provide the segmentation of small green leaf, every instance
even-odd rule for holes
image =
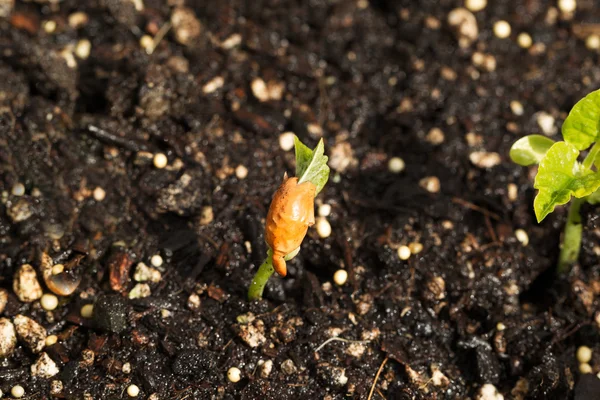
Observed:
[[[528,135],[516,141],[512,146],[509,155],[514,163],[524,166],[528,166],[540,163],[546,153],[555,142],[553,140],[541,135]]]
[[[542,221],[558,205],[566,204],[573,196],[580,198],[587,196],[596,191],[600,186],[600,174],[589,170],[583,169],[578,161],[579,151],[571,144],[564,142],[556,142],[548,151],[540,163],[534,186],[539,191],[534,201],[534,209],[538,222]]]
[[[306,146],[295,136],[296,173],[296,175],[299,179],[298,183],[311,182],[316,186],[316,194],[318,194],[323,188],[328,180],[330,169],[327,164],[328,157],[324,155],[324,144],[323,139],[321,139],[315,149],[311,150]]]
[[[600,204],[600,190],[598,190],[596,191],[587,197],[587,202],[593,205],[595,205]]]
[[[579,150],[583,150],[588,148],[593,143],[600,140],[600,89],[589,94],[577,103],[571,110],[562,127],[562,133],[565,141],[573,145]]]

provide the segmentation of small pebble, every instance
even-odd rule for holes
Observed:
[[[555,118],[547,112],[538,112],[536,118],[538,126],[539,126],[544,134],[548,136],[555,134],[557,130],[555,126]]]
[[[473,42],[477,40],[479,32],[478,29],[477,20],[473,14],[468,9],[459,7],[451,11],[448,15],[448,23],[454,30],[458,40],[459,46],[463,48],[469,47]]]
[[[394,173],[398,173],[402,172],[405,168],[405,163],[403,159],[399,157],[394,157],[389,160],[388,164],[388,168],[390,172]]]
[[[262,364],[260,374],[262,378],[267,378],[270,374],[272,370],[273,366],[273,361],[271,360],[267,360]]]
[[[334,282],[339,286],[341,286],[345,284],[347,280],[348,276],[348,274],[346,270],[340,269],[335,272],[333,278]]]
[[[196,16],[194,11],[187,7],[176,7],[171,14],[171,21],[172,27],[176,41],[184,45],[192,45],[197,42],[202,33],[203,29],[202,25]]]
[[[511,33],[511,27],[509,23],[507,21],[501,20],[502,21],[497,21],[494,25],[493,29],[495,36],[501,39],[504,39],[509,37]]]
[[[93,192],[93,197],[95,201],[100,202],[104,200],[106,195],[106,194],[105,190],[101,187],[96,187]]]
[[[487,5],[487,0],[465,0],[465,6],[469,11],[476,12],[483,10]]]
[[[128,396],[131,397],[136,397],[139,395],[140,391],[139,387],[137,385],[133,385],[133,384],[129,386],[128,385],[127,392]]]
[[[587,346],[580,346],[577,350],[576,354],[578,362],[581,363],[588,363],[591,361],[592,357],[592,349]]]
[[[50,335],[46,337],[45,342],[45,346],[48,347],[53,345],[57,343],[58,339],[57,335]]]
[[[21,302],[27,303],[32,302],[41,298],[43,294],[43,291],[38,281],[35,270],[30,264],[24,264],[16,271],[13,282],[13,290]]]
[[[527,246],[529,243],[529,239],[528,235],[526,231],[522,229],[517,229],[515,232],[515,236],[520,243],[524,246]]]
[[[281,149],[285,151],[289,151],[293,149],[294,147],[295,139],[296,135],[292,132],[283,132],[279,137],[279,145]]]
[[[424,178],[419,181],[419,186],[431,193],[438,193],[440,190],[441,186],[439,178],[438,178],[434,176],[430,176]]]
[[[439,128],[432,128],[428,133],[426,137],[426,141],[431,144],[434,145],[439,145],[443,143],[445,139],[445,137],[443,131]]]
[[[75,48],[75,53],[77,57],[83,60],[87,59],[89,56],[91,52],[91,46],[92,48],[91,42],[87,39],[81,39],[77,44]]]
[[[0,318],[0,357],[7,357],[14,351],[17,341],[17,339],[15,327],[11,321],[7,318]]]
[[[87,304],[83,306],[80,311],[80,315],[84,318],[92,318],[93,314],[94,307],[93,304]]]
[[[11,395],[16,398],[20,398],[24,396],[25,392],[25,389],[20,385],[16,385],[12,387],[11,391]]]
[[[162,169],[166,167],[168,163],[168,160],[165,154],[161,153],[157,153],[154,155],[153,162],[154,166],[159,169]]]
[[[318,211],[318,215],[321,217],[328,217],[331,213],[331,205],[327,204],[323,204],[319,206]]]
[[[501,162],[501,158],[499,154],[495,152],[476,151],[470,154],[469,158],[472,164],[482,169],[491,168],[500,164]]]
[[[17,183],[15,184],[14,184],[11,191],[12,195],[17,196],[23,196],[25,193],[25,186],[21,183]]]
[[[532,38],[528,33],[523,32],[519,34],[517,38],[517,42],[520,47],[524,49],[527,49],[531,47],[533,43],[533,39]]]
[[[82,12],[74,12],[68,16],[68,22],[69,26],[75,29],[76,29],[88,23],[89,19],[88,15],[86,13]]]
[[[161,256],[157,254],[152,256],[150,261],[151,265],[157,268],[161,267],[163,263],[163,260]]]
[[[124,374],[130,374],[131,372],[131,364],[128,362],[127,362],[122,365],[121,370]]]
[[[403,245],[398,248],[398,257],[402,260],[407,260],[409,259],[411,255],[411,251],[409,247]]]
[[[518,187],[516,184],[512,183],[511,183],[507,185],[507,195],[509,200],[513,202],[517,200],[518,194]]]
[[[54,33],[57,27],[57,23],[56,22],[52,20],[48,20],[43,23],[43,28],[46,33],[50,34]]]
[[[63,272],[64,270],[64,265],[62,264],[57,264],[52,267],[52,275],[57,275]]]
[[[413,255],[420,253],[423,249],[423,245],[421,243],[417,242],[413,242],[408,245],[408,246],[410,250]]]
[[[579,365],[579,369],[580,373],[585,374],[591,374],[593,371],[591,366],[587,363],[582,363]]]
[[[515,115],[520,116],[524,114],[524,108],[521,102],[514,100],[510,102],[510,106],[511,110]]]
[[[154,41],[152,37],[148,35],[143,35],[140,39],[139,43],[142,48],[149,54],[152,53],[154,45]]]
[[[216,76],[205,84],[202,89],[204,94],[209,94],[214,92],[219,89],[223,86],[225,82],[223,77],[219,76]]]
[[[506,328],[505,324],[501,322],[498,322],[496,326],[496,330],[499,331],[504,331]]]
[[[245,179],[248,175],[248,168],[243,165],[238,165],[235,170],[236,177],[241,180]]]
[[[58,380],[53,380],[50,385],[50,393],[55,396],[61,393],[63,389],[63,385],[62,381]]]
[[[270,97],[266,83],[263,79],[257,77],[252,80],[251,85],[252,93],[260,102],[264,102],[269,101]]]
[[[558,3],[558,7],[562,12],[567,13],[571,13],[575,11],[576,9],[577,3],[576,5],[576,0],[559,0]]]
[[[326,218],[321,217],[317,219],[316,227],[318,235],[322,238],[326,238],[330,236],[332,232],[332,229],[330,224]]]
[[[231,367],[227,372],[227,377],[230,382],[235,383],[239,382],[241,378],[241,372],[239,368],[235,367]]]
[[[40,301],[42,308],[43,308],[48,311],[51,311],[56,309],[58,305],[58,297],[53,294],[49,294],[47,293],[42,296]]]
[[[586,43],[585,41],[586,47],[590,50],[596,50],[600,49],[600,36],[597,34],[590,34],[586,39]]]

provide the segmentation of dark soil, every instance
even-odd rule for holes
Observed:
[[[539,130],[536,112],[552,114],[558,129],[573,103],[600,85],[597,53],[586,48],[583,33],[598,30],[600,11],[592,0],[580,0],[572,20],[559,13],[553,0],[490,1],[486,9],[475,14],[480,31],[476,42],[462,49],[447,21],[449,12],[463,3],[458,0],[370,0],[251,1],[145,0],[141,11],[129,0],[50,1],[18,2],[10,15],[0,21],[0,273],[9,300],[1,316],[29,315],[59,339],[44,349],[61,371],[51,379],[32,375],[31,366],[39,358],[21,340],[0,365],[0,388],[6,395],[16,383],[23,386],[28,399],[49,399],[52,381],[63,382],[55,397],[69,399],[122,399],[131,383],[137,385],[142,399],[367,399],[382,362],[372,399],[477,399],[484,384],[493,384],[506,399],[598,399],[596,375],[581,375],[575,353],[580,344],[593,348],[592,373],[600,372],[600,333],[596,318],[600,313],[600,219],[596,208],[584,207],[584,242],[580,261],[567,276],[557,276],[554,269],[565,212],[562,208],[538,226],[532,211],[534,171],[511,164],[507,154],[512,141]],[[311,228],[298,257],[288,263],[288,277],[271,279],[263,301],[248,303],[245,290],[266,253],[263,225],[272,194],[285,173],[294,171],[293,151],[281,151],[277,138],[288,130],[312,147],[323,136],[333,169],[330,182],[317,200],[331,205],[332,235],[324,240]],[[43,311],[39,301],[21,303],[13,290],[13,276],[23,263],[34,265],[41,283],[41,254],[74,268],[83,278],[75,294],[62,298],[56,311]],[[161,281],[150,284],[150,297],[129,299],[135,267],[159,253],[164,260]],[[191,21],[170,28],[150,56],[140,44],[143,35],[161,36],[178,3],[192,8]],[[501,164],[480,169],[469,160],[474,151],[498,152]],[[284,91],[260,102],[250,85],[256,77]],[[499,18],[509,21],[513,30],[509,39],[495,38],[492,26]],[[423,250],[406,261],[398,259],[398,246],[421,242]],[[472,64],[475,51],[495,57],[496,69]],[[407,162],[402,174],[389,173],[386,162],[397,155]],[[440,192],[428,193],[418,183],[425,177],[440,178]],[[515,43],[519,32],[530,32],[535,46],[526,51]],[[349,281],[341,288],[329,282],[340,267],[349,271]],[[152,156],[160,151],[168,156],[168,168],[154,168]],[[88,58],[73,53],[81,39],[92,42]],[[230,367],[240,368],[243,379],[233,384],[226,376]],[[79,315],[82,305],[96,303],[92,320]],[[530,239],[526,247],[515,238],[515,229],[525,229]],[[430,129],[442,130],[444,143],[432,144]],[[511,111],[510,102],[517,100],[525,109],[521,116]],[[87,22],[68,19],[76,10],[87,14]],[[22,197],[11,193],[19,182],[26,187]],[[315,350],[334,336],[363,343],[332,341]],[[98,186],[106,193],[101,202],[93,195]],[[511,183],[518,189],[516,200],[508,194]]]

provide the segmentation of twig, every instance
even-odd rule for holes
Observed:
[[[374,379],[369,395],[367,399],[367,400],[371,400],[373,394],[378,380],[380,374],[383,368],[387,362],[388,361],[388,357],[386,356],[379,368]]]
[[[333,341],[339,341],[347,343],[356,343],[365,344],[371,342],[369,341],[352,340],[336,337],[332,337],[324,342],[318,347],[315,350],[315,352],[319,352],[324,346]]]
[[[500,220],[501,219],[499,215],[465,200],[457,197],[453,197],[451,201],[455,203],[471,209],[496,220]]]
[[[162,40],[171,28],[171,24],[172,23],[168,22],[164,24],[163,24],[153,39],[152,46],[146,49],[146,53],[149,55],[153,54],[154,51],[158,45]]]

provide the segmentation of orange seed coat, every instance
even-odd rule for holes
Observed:
[[[300,246],[307,232],[308,228],[315,223],[314,210],[314,200],[316,192],[316,186],[310,182],[299,183],[296,177],[290,178],[284,177],[284,181],[278,188],[273,197],[266,220],[266,241],[273,253],[273,265],[276,272],[282,276],[286,276],[287,272],[284,257]]]

